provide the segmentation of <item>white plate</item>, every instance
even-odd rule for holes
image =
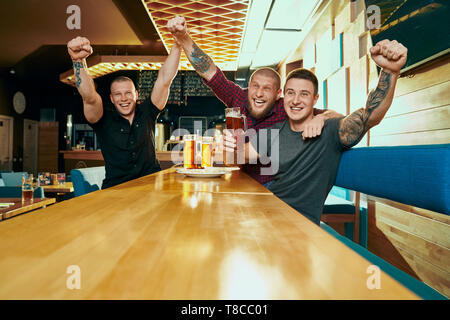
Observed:
[[[182,168],[184,169],[179,169],[175,172],[183,174],[189,177],[204,178],[208,178],[219,177],[227,173],[225,170],[215,169],[186,169]]]

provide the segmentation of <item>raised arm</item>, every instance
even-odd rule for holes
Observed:
[[[185,19],[186,18],[178,16],[168,21],[167,27],[174,37],[182,47],[188,59],[198,74],[208,81],[215,75],[216,71],[216,66],[211,58],[199,48],[189,35]]]
[[[407,49],[401,44],[396,41],[383,40],[370,49],[371,55],[376,64],[382,68],[377,88],[370,93],[367,100],[366,107],[356,111],[341,120],[339,127],[339,136],[342,143],[346,146],[351,147],[357,144],[368,130],[372,127],[380,123],[386,113],[391,105],[393,99],[396,83],[401,69],[406,62],[407,56]]]
[[[181,54],[181,47],[176,42],[172,47],[171,51],[164,64],[160,69],[151,94],[151,101],[157,108],[161,110],[165,107],[169,94],[170,90],[170,86],[177,73]]]
[[[86,59],[93,51],[88,38],[78,37],[71,40],[67,45],[69,54],[73,63],[76,86],[83,100],[83,111],[86,118],[89,123],[95,123],[100,120],[103,114],[103,109],[102,100],[99,94],[96,92],[94,83],[87,70],[87,66]]]

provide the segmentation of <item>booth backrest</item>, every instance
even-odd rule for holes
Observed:
[[[102,183],[105,176],[105,167],[104,166],[100,167],[95,167],[79,169],[75,169],[71,170],[71,179],[73,184],[74,190],[74,196],[76,197],[101,189]]]
[[[1,177],[3,181],[5,186],[21,186],[22,184],[22,178],[25,174],[25,178],[29,177],[27,172],[3,172]]]
[[[0,186],[0,197],[3,198],[21,198],[22,196],[22,187],[20,186]],[[42,187],[39,187],[34,190],[33,195],[34,198],[44,198],[44,191]]]
[[[377,197],[383,198],[449,215],[450,211],[450,143],[441,145],[429,145],[355,148],[343,153],[338,171],[335,185]]]

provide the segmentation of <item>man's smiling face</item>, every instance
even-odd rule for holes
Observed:
[[[305,79],[291,78],[286,83],[284,90],[284,107],[287,114],[290,120],[296,123],[301,123],[313,116],[313,109],[316,102],[317,102],[318,96],[315,92],[314,84],[310,81]]]
[[[137,92],[134,85],[132,81],[116,81],[111,84],[111,92],[110,97],[112,102],[118,111],[123,117],[127,118],[133,115],[136,107],[137,96]]]
[[[279,82],[275,78],[265,75],[261,73],[255,73],[251,78],[248,90],[248,94],[249,112],[252,117],[259,119],[267,115],[274,106],[276,101],[280,98],[281,93],[281,89],[279,87]]]

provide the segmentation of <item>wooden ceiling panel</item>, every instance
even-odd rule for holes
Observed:
[[[218,66],[224,70],[233,71],[237,69],[237,62],[248,10],[249,0],[198,0],[194,1],[186,0],[144,0],[147,9],[160,33],[163,42],[168,49],[173,45],[174,41],[170,33],[166,27],[167,21],[178,15],[184,16],[186,18],[191,37],[200,45],[202,50],[206,52],[214,61]],[[182,59],[182,69],[193,69],[183,52]]]

